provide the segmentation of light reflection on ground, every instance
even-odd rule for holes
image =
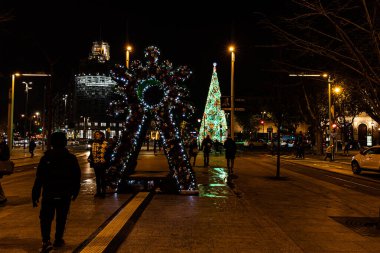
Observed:
[[[227,176],[228,178],[227,170],[224,168],[209,168],[208,174],[209,176],[209,184],[202,184],[198,185],[199,191],[199,195],[200,197],[221,198],[227,198],[231,193],[229,186],[227,184]]]
[[[94,194],[95,190],[96,192],[96,187],[95,178],[90,178],[82,180],[81,184],[81,188],[80,190],[82,194]]]

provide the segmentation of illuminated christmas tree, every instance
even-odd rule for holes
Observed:
[[[221,107],[221,95],[217,73],[216,68],[216,63],[213,63],[213,72],[207,99],[199,133],[199,139],[200,141],[210,134],[210,138],[214,141],[215,140],[222,142],[226,139],[227,135],[227,126],[225,114]]]

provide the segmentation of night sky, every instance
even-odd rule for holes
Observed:
[[[52,65],[60,87],[54,87],[56,91],[65,91],[72,76],[77,72],[80,61],[88,57],[93,42],[100,39],[109,43],[112,63],[125,64],[125,46],[128,41],[133,47],[130,60],[142,59],[143,49],[153,44],[161,49],[161,59],[169,59],[175,66],[188,65],[194,73],[186,84],[189,88],[198,113],[202,114],[211,78],[213,61],[218,64],[217,69],[222,95],[230,95],[230,54],[227,50],[230,43],[234,43],[237,47],[235,68],[235,87],[236,97],[256,96],[263,92],[266,73],[262,71],[270,62],[270,51],[256,45],[271,44],[271,37],[257,25],[258,18],[257,11],[273,15],[275,11],[281,9],[276,0],[264,1],[254,1],[250,4],[235,2],[228,6],[219,2],[206,2],[215,5],[207,7],[200,4],[186,6],[189,2],[178,3],[171,6],[145,3],[138,5],[132,5],[119,1],[99,1],[37,1],[10,1],[6,4],[0,3],[2,13],[11,13],[12,20],[0,24],[0,82],[1,102],[0,118],[2,123],[6,122],[7,104],[7,91],[11,83],[10,74],[17,72],[25,73],[38,71],[49,72]],[[16,84],[15,108],[21,113],[25,107],[25,86],[20,83],[24,81],[33,81],[33,89],[29,94],[30,110],[40,110],[42,97],[38,93],[42,93],[45,81],[42,77],[29,80],[19,78]]]

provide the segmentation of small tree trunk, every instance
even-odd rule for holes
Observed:
[[[278,129],[277,140],[277,165],[276,176],[277,178],[280,177],[280,147],[281,149],[280,144],[280,132],[281,124]]]
[[[315,143],[316,151],[317,155],[322,155],[323,153],[323,136],[322,132],[318,127],[314,127],[315,139]]]

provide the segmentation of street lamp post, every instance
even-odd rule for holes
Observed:
[[[235,54],[235,50],[234,46],[230,46],[229,49],[229,50],[231,53],[231,115],[230,132],[232,140],[234,140],[234,116],[235,106],[234,99],[235,101],[234,88],[234,72]]]
[[[12,82],[11,87],[9,91],[8,104],[8,130],[7,132],[8,144],[10,151],[11,152],[13,148],[13,123],[14,105],[14,89],[16,76],[20,76],[20,74],[16,73],[17,74],[12,74]]]
[[[63,98],[64,104],[64,126],[66,129],[66,122],[67,120],[66,121],[67,116],[66,118],[67,110],[67,101],[68,95],[66,94],[64,94],[62,100]]]
[[[205,140],[206,136],[206,115],[204,112],[203,119],[204,129],[203,127],[204,131],[204,135],[203,133],[204,137]]]
[[[52,75],[43,73],[39,74],[24,74],[16,73],[11,75],[12,79],[12,82],[10,90],[9,88],[8,107],[8,129],[7,133],[8,137],[8,144],[10,151],[11,152],[12,152],[13,146],[13,129],[14,99],[14,89],[15,85],[16,77],[22,76],[31,77],[49,77]]]
[[[29,90],[33,88],[29,86],[33,83],[32,82],[26,83],[28,82],[23,82],[21,83],[25,84],[26,101],[25,104],[25,114],[27,118],[28,119],[29,119],[28,114],[28,98]],[[25,125],[24,127],[25,131],[24,135],[25,133],[25,140],[27,136],[26,135],[26,122],[25,120]],[[29,129],[29,133],[30,135],[30,131]]]
[[[332,111],[331,107],[332,103],[331,98],[331,83],[332,83],[330,75],[328,75],[328,109],[329,125],[329,133],[331,137],[332,125]]]
[[[126,68],[129,69],[130,55],[129,57],[131,50],[132,52],[132,47],[129,45],[127,45],[126,50]]]
[[[323,77],[328,79],[328,109],[329,125],[328,127],[329,141],[331,141],[332,121],[332,117],[331,98],[331,89],[332,79],[330,75],[325,73],[321,74],[305,74],[302,73],[298,74],[289,74],[289,76],[294,77]],[[334,151],[332,153],[332,160],[334,157]],[[334,150],[334,148],[332,149]]]

